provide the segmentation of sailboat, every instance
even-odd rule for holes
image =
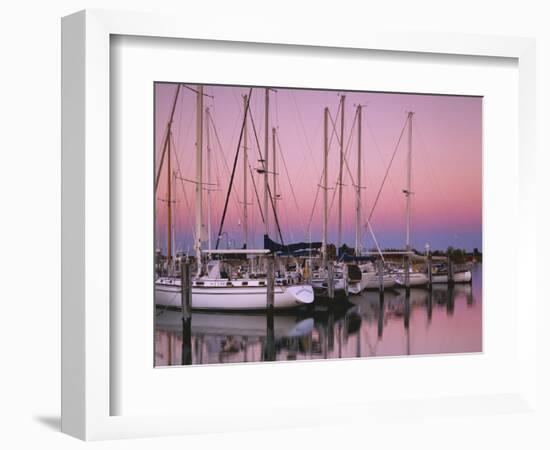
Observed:
[[[357,105],[356,119],[357,123],[357,165],[356,194],[355,240],[355,247],[356,263],[348,263],[347,266],[349,293],[355,295],[359,294],[366,289],[380,289],[380,277],[371,260],[366,261],[360,256],[362,252],[361,242],[362,238],[361,233],[361,224],[362,206],[361,202],[362,176],[361,170],[362,168],[362,111],[363,105]],[[382,276],[382,283],[385,288],[392,288],[397,282],[388,274],[384,273]],[[367,219],[368,226],[372,233],[373,237],[376,241],[368,220]],[[383,262],[383,256],[377,245],[380,255]]]
[[[349,293],[355,295],[359,294],[364,290],[378,290],[380,287],[380,279],[379,274],[373,263],[369,261],[361,264],[348,264],[348,273]],[[390,274],[384,273],[382,276],[382,281],[384,289],[388,289],[394,287],[396,283],[395,279]]]
[[[243,228],[245,229],[244,249],[219,250],[215,249],[203,251],[201,242],[202,228],[202,195],[203,191],[202,170],[203,114],[203,86],[198,85],[195,91],[197,95],[196,161],[195,204],[195,258],[198,272],[192,281],[192,307],[196,309],[237,310],[250,310],[265,309],[267,305],[267,275],[249,270],[243,273],[234,271],[231,265],[219,259],[225,254],[247,256],[267,255],[270,250],[260,249],[247,249],[246,222]],[[290,273],[275,278],[274,297],[274,308],[291,308],[312,303],[314,299],[312,286],[302,283],[297,275]],[[155,280],[155,304],[163,306],[179,307],[181,303],[181,279],[175,273],[160,277]],[[168,175],[168,222],[169,226],[168,241],[168,263],[172,261],[171,250],[171,187]],[[249,98],[245,97],[245,110],[241,138],[244,136],[245,158],[244,170],[245,178],[248,167],[246,152],[246,127],[249,108]],[[169,139],[173,114],[180,85],[178,86],[167,133]],[[203,253],[218,258],[208,260],[203,269]],[[170,169],[170,145],[168,145],[168,169]],[[268,93],[266,89],[266,115]],[[268,173],[267,167],[264,171],[266,178]],[[265,212],[267,224],[267,208]],[[221,226],[218,241],[221,235]]]
[[[411,203],[411,194],[412,196],[411,185],[412,157],[412,123],[414,112],[410,111],[408,113],[408,143],[407,166],[407,185],[403,192],[406,198],[406,253],[405,258],[408,258],[408,264],[405,264],[403,269],[396,272],[395,277],[396,282],[403,286],[424,286],[428,284],[429,280],[428,276],[426,273],[415,270],[410,263],[410,258],[412,251],[410,240]]]
[[[335,264],[334,269],[334,273],[333,284],[335,297],[347,297],[349,293],[348,279],[347,279],[345,267],[343,265]],[[310,282],[316,294],[322,296],[327,295],[328,289],[328,270],[321,268],[312,272]]]
[[[432,270],[432,283],[437,284],[444,284],[449,282],[449,277],[448,268],[438,268],[434,267]],[[453,283],[470,283],[472,280],[472,272],[468,269],[458,271],[454,271],[453,276]]]
[[[205,275],[195,277],[192,281],[192,307],[196,309],[256,310],[266,309],[267,279],[265,274],[252,271],[241,272],[241,268],[235,266],[218,259],[211,259],[205,264]],[[315,298],[311,286],[300,284],[297,274],[288,273],[281,276],[276,276],[274,285],[274,308],[291,308],[312,303]],[[155,291],[155,300],[157,305],[176,307],[181,306],[181,280],[174,277],[161,277],[156,280]],[[219,257],[229,253],[232,257],[239,255],[247,256],[268,254],[269,250],[231,250],[213,250],[204,252]]]
[[[322,296],[328,293],[329,274],[328,269],[328,252],[327,248],[328,242],[328,149],[328,135],[329,109],[325,106],[324,113],[324,143],[323,166],[323,184],[321,187],[323,190],[323,217],[322,240],[321,250],[322,258],[321,267],[317,270],[312,271],[310,281],[317,294]],[[334,267],[333,287],[335,297],[347,297],[349,293],[346,270],[345,265],[337,263]],[[340,169],[339,180],[340,188],[342,187],[341,180],[343,165],[343,150],[344,108],[345,96],[341,96],[341,129],[340,152]],[[341,206],[342,204],[340,196],[339,209],[339,224],[338,233],[340,246],[341,232]]]

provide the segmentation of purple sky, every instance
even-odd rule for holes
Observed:
[[[307,240],[308,227],[313,241],[321,240],[322,190],[314,208],[314,201],[322,171],[323,151],[323,110],[327,105],[339,131],[340,123],[336,116],[341,94],[346,94],[344,143],[351,138],[347,156],[349,168],[355,179],[357,168],[357,126],[352,130],[357,104],[364,104],[362,125],[363,219],[370,212],[409,111],[414,111],[413,127],[412,202],[412,245],[420,250],[428,242],[433,249],[444,249],[451,245],[468,249],[482,246],[482,98],[473,97],[325,91],[279,88],[270,94],[270,127],[276,127],[280,143],[278,155],[279,216],[285,243]],[[204,106],[210,108],[215,128],[210,127],[211,171],[215,190],[211,194],[213,237],[217,233],[239,137],[243,111],[243,95],[249,92],[249,87],[206,86]],[[406,156],[408,140],[405,132],[371,220],[380,247],[405,247],[405,199],[402,191],[406,182]],[[177,104],[172,131],[177,160],[172,167],[188,180],[195,180],[195,139],[196,93],[182,88]],[[176,250],[185,250],[193,248],[194,212],[194,184],[179,180],[174,185]],[[155,88],[155,158],[158,166],[167,123],[176,88],[175,84],[156,83]],[[243,241],[242,220],[242,159],[238,160],[233,193],[224,229],[232,245],[241,246]],[[355,194],[348,172],[344,169],[343,241],[353,247],[355,232]],[[165,165],[156,196],[156,246],[166,251],[166,203],[158,200],[166,199],[166,169]],[[249,177],[249,224],[249,248],[262,248],[263,227],[252,184]],[[264,89],[253,88],[251,100],[251,112],[262,153],[264,149]],[[339,147],[334,136],[329,153],[329,185],[334,188],[338,173]],[[329,242],[337,243],[337,196],[329,214]],[[253,167],[258,167],[258,152],[252,126],[249,120],[249,157]],[[363,246],[369,248],[374,245],[370,234],[363,228]],[[204,126],[204,181],[207,181],[206,154],[207,130]],[[256,173],[255,180],[261,201],[263,197],[263,179]],[[207,222],[205,193],[203,222]],[[271,212],[271,237],[275,236]]]

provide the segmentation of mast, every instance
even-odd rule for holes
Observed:
[[[167,153],[167,257],[169,264],[172,260],[172,179],[171,156],[171,130],[169,130],[168,138]]]
[[[155,182],[155,192],[157,191],[160,180],[160,175],[162,172],[163,164],[168,145],[169,145],[169,140],[171,136],[171,128],[172,124],[177,103],[177,101],[181,86],[179,83],[177,87],[172,106],[169,121],[168,121],[166,133],[162,151],[161,156],[159,167],[158,166]]]
[[[356,219],[355,242],[355,255],[359,256],[361,249],[361,176],[361,167],[362,123],[362,105],[357,105],[357,123],[358,127],[357,132],[358,145],[357,150],[357,164],[356,207]]]
[[[326,267],[327,263],[327,243],[328,221],[328,114],[329,110],[326,106],[324,112],[324,145],[323,168],[323,214],[322,245],[323,267]]]
[[[243,109],[245,116],[244,120],[243,143],[243,235],[243,248],[247,249],[248,245],[248,200],[247,195],[248,191],[247,186],[248,159],[247,136],[247,112],[248,96],[244,95],[243,99],[244,105],[244,109]]]
[[[208,249],[211,250],[211,243],[212,239],[211,230],[211,172],[211,158],[210,135],[210,110],[208,107],[205,109],[206,119],[206,129],[207,151],[207,216],[207,221],[208,243]]]
[[[344,112],[345,100],[345,95],[341,95],[341,116],[340,149],[340,153],[339,174],[338,179],[339,197],[338,220],[338,242],[337,255],[339,255],[340,248],[342,244],[342,218],[343,196],[343,176],[344,154],[344,130],[345,116]]]
[[[197,271],[200,275],[202,266],[201,253],[202,216],[202,194],[203,186],[202,173],[203,119],[203,85],[197,85],[196,110],[196,171],[195,198],[196,210],[195,214],[196,218],[195,231],[195,253],[197,264]]]
[[[407,183],[405,191],[406,199],[406,250],[409,251],[411,250],[410,240],[411,204],[411,182],[412,160],[412,121],[414,112],[410,111],[408,114],[408,142],[407,165]]]
[[[276,129],[274,126],[272,129],[272,148],[273,170],[273,200],[274,216],[278,217],[278,212],[277,203],[278,199],[277,192],[277,178],[276,165],[277,161],[276,154]]]
[[[268,189],[269,160],[269,88],[265,88],[265,127],[264,125],[265,132],[264,143],[265,147],[264,154],[264,206],[264,235],[267,237],[269,234],[269,217],[268,198],[269,194]]]

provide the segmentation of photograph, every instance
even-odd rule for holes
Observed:
[[[236,363],[448,354],[483,353],[483,255],[482,226],[483,96],[340,90],[270,86],[225,85],[158,81],[154,83],[154,140],[150,157],[154,158],[154,237],[151,267],[154,290],[154,367]]]

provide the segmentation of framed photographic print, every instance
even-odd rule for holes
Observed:
[[[518,285],[530,289],[528,268],[517,261],[534,259],[535,239],[528,231],[534,222],[529,174],[533,164],[534,44],[530,39],[382,32],[331,36],[315,31],[223,27],[208,33],[188,19],[148,14],[87,11],[63,18],[63,367],[62,429],[85,440],[333,423],[407,414],[469,415],[498,413],[502,405],[521,414],[535,397],[536,356],[526,350],[537,340],[531,318],[518,305]],[[510,246],[510,235],[526,236],[521,246]],[[522,297],[522,303],[537,302],[534,293]],[[398,414],[390,405],[403,404]]]
[[[482,97],[215,85],[158,82],[154,84],[155,108],[155,366],[439,353],[469,353],[482,351],[482,165]]]

